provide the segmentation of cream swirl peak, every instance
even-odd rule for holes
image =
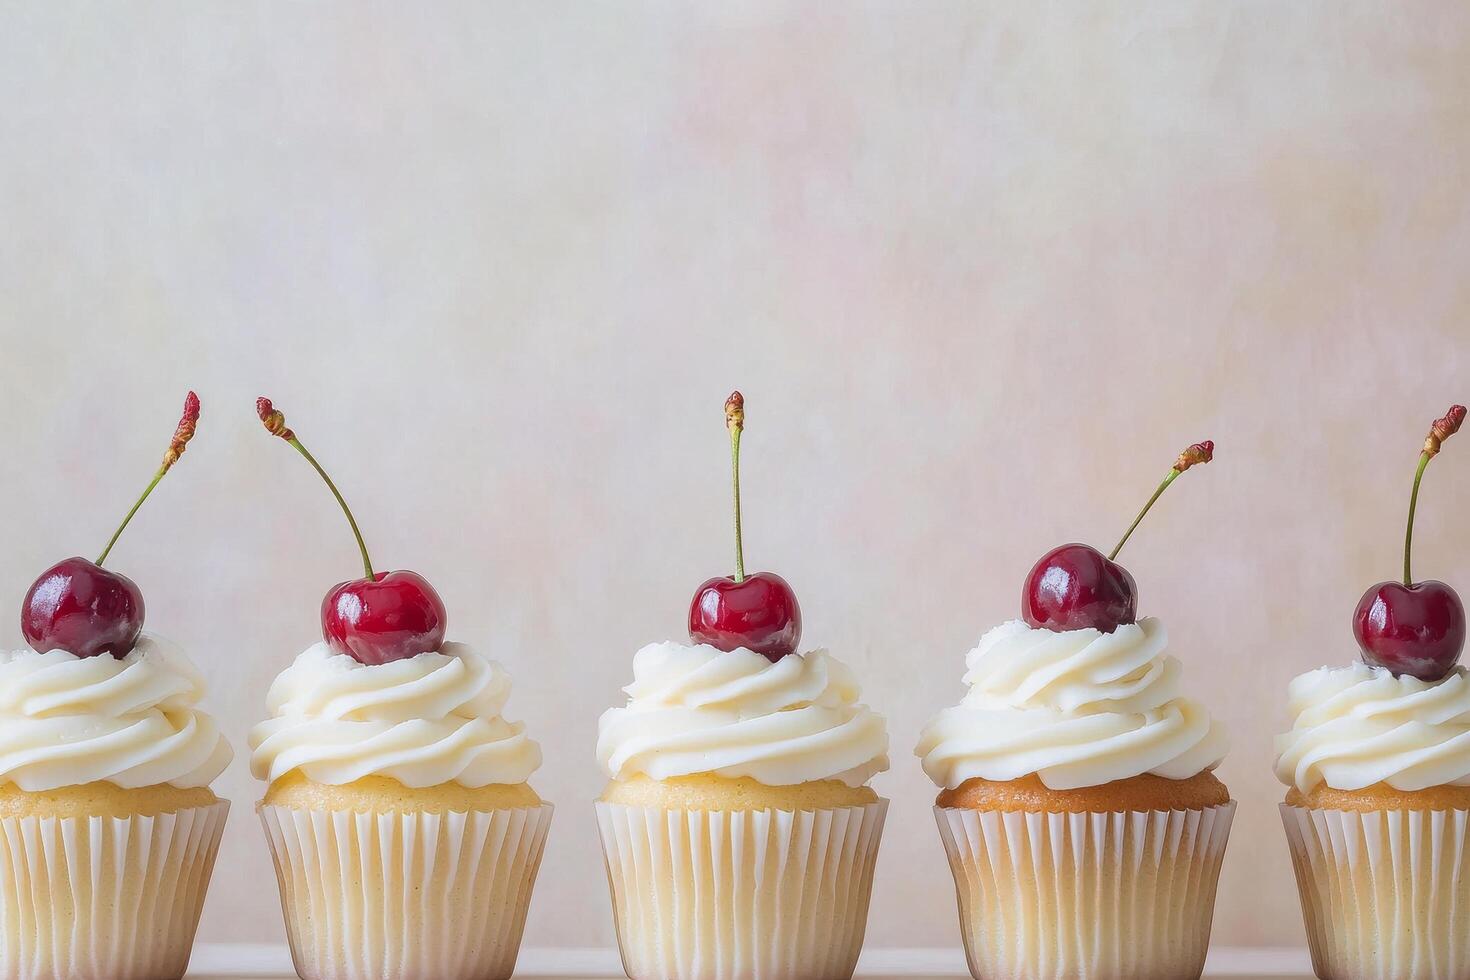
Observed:
[[[967,693],[958,706],[941,711],[923,731],[917,750],[927,775],[938,785],[952,789],[973,778],[1005,782],[1035,773],[1050,789],[1075,789],[1147,774],[1182,780],[1219,765],[1228,747],[1224,729],[1196,702],[1179,696],[1180,663],[1164,653],[1166,633],[1158,619],[1146,618],[1104,634],[1092,628],[1055,632],[1012,621],[989,630],[967,657]]]
[[[62,650],[0,652],[0,781],[34,793],[105,780],[127,789],[164,784],[185,788],[205,787],[229,765],[234,754],[212,718],[195,707],[206,689],[201,675],[182,653],[158,638],[144,632],[126,657],[79,657]]]
[[[858,700],[860,691],[850,669],[823,650],[785,656],[774,663],[747,649],[724,652],[712,646],[669,643],[649,644],[634,655],[634,682],[624,689],[630,699],[625,707],[608,709],[599,720],[598,759],[612,779],[643,775],[658,780],[698,774],[751,778],[768,785],[779,786],[836,779],[856,788],[888,767],[888,738],[884,719]]]
[[[338,786],[370,776],[386,776],[416,789],[455,781],[467,787],[524,783],[542,762],[539,746],[525,735],[524,723],[506,721],[500,714],[510,693],[510,679],[500,666],[459,643],[444,643],[440,651],[370,666],[331,650],[324,641],[306,650],[274,681],[266,698],[271,717],[250,731],[252,773],[271,782],[297,769],[310,781]]]
[[[1396,676],[1386,669],[1357,663],[1340,668],[1323,667],[1297,676],[1287,688],[1293,724],[1291,730],[1277,738],[1276,775],[1284,783],[1306,793],[1323,784],[1335,790],[1351,791],[1382,783],[1401,791],[1415,791],[1439,785],[1470,785],[1470,671],[1460,666],[1438,681],[1424,681],[1408,675]]]

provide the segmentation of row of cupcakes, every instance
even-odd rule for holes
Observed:
[[[1021,618],[988,631],[967,658],[966,697],[926,726],[916,752],[940,791],[934,810],[957,890],[962,937],[975,978],[1198,978],[1208,943],[1215,889],[1235,806],[1213,772],[1227,751],[1224,728],[1180,690],[1181,668],[1157,619],[1137,617],[1137,586],[1116,555],[1149,508],[1180,473],[1213,457],[1208,441],[1186,449],[1112,553],[1073,543],[1048,552],[1026,577]],[[886,722],[863,703],[852,671],[822,649],[800,652],[801,612],[792,588],[773,572],[746,574],[740,545],[739,454],[745,403],[737,392],[725,403],[734,470],[736,574],[702,584],[689,608],[689,643],[654,643],[635,654],[627,703],[603,714],[596,752],[610,779],[596,807],[624,969],[638,980],[819,980],[852,976],[860,949],[887,804],[868,784],[889,765]],[[553,810],[527,784],[542,758],[523,726],[502,717],[511,684],[503,669],[468,646],[446,640],[446,609],[430,583],[411,571],[376,572],[346,502],[271,402],[259,400],[261,422],[315,467],[342,507],[360,546],[365,575],[330,589],[322,605],[323,637],[278,676],[267,695],[268,719],[250,732],[251,769],[269,785],[257,809],[272,852],[295,969],[306,980],[510,977]],[[23,600],[22,630],[31,650],[0,654],[0,977],[157,978],[183,975],[229,806],[208,788],[233,757],[215,722],[198,708],[206,683],[184,655],[143,628],[143,595],[132,581],[104,565],[121,528],[96,562],[68,558],[41,575]],[[1404,581],[1370,588],[1353,621],[1366,664],[1308,672],[1291,684],[1292,730],[1281,739],[1277,772],[1291,789],[1282,808],[1315,965],[1324,978],[1470,976],[1470,867],[1470,688],[1457,662],[1464,640],[1464,609],[1448,585],[1413,582],[1406,539]],[[184,452],[200,417],[193,393],[161,467],[128,519]],[[1413,502],[1426,464],[1465,418],[1459,405],[1432,427],[1414,479]]]

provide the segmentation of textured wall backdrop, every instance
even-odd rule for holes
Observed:
[[[1164,618],[1190,687],[1231,724],[1235,749],[1221,771],[1242,804],[1216,922],[1219,942],[1302,943],[1269,764],[1287,680],[1301,669],[1354,657],[1348,615],[1365,586],[1395,573],[1412,466],[1423,431],[1452,400],[1469,400],[1470,12],[1460,3],[786,4],[443,3],[424,10],[387,2],[52,4],[0,3],[0,602],[13,611],[34,574],[61,556],[96,552],[162,453],[186,386],[205,399],[199,438],[113,555],[147,593],[150,628],[180,640],[214,681],[212,703],[240,747],[273,675],[314,638],[321,593],[359,568],[336,506],[299,459],[259,430],[250,402],[271,394],[351,499],[380,564],[420,569],[445,595],[453,637],[482,645],[515,675],[510,715],[527,720],[547,752],[536,786],[559,807],[526,942],[599,946],[613,941],[590,803],[601,783],[592,753],[597,714],[617,698],[641,643],[680,635],[691,589],[729,566],[724,394],[746,391],[747,556],[796,585],[811,640],[851,663],[892,728],[894,766],[877,784],[894,802],[869,935],[879,945],[957,944],[952,894],[912,745],[927,716],[959,698],[963,656],[984,629],[1017,613],[1021,577],[1043,550],[1071,538],[1110,544],[1183,445],[1211,436],[1217,462],[1179,482],[1127,549],[1146,613]],[[218,788],[237,803],[202,937],[279,942],[277,905],[243,751]],[[1470,589],[1470,445],[1451,445],[1428,475],[1415,568]],[[14,611],[5,612],[0,637],[19,644]]]

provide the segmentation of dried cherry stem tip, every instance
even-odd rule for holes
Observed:
[[[101,566],[131,520],[164,476],[183,455],[189,442],[194,436],[200,415],[200,399],[191,389],[186,396],[182,414],[161,465],[143,492],[128,512],[97,559],[96,564]]]
[[[743,553],[739,473],[739,452],[740,440],[744,425],[744,397],[738,390],[731,393],[725,403],[725,415],[727,428],[730,434],[732,469],[732,485],[734,509],[735,557],[735,570],[734,581],[739,583],[745,580]]]
[[[1406,587],[1412,587],[1411,559],[1412,539],[1418,493],[1424,472],[1430,460],[1440,452],[1443,441],[1458,432],[1466,417],[1467,409],[1461,405],[1453,405],[1445,415],[1433,423],[1424,443],[1413,480],[1406,529],[1403,565],[1403,582]]]
[[[376,578],[366,545],[356,521],[345,500],[327,473],[286,424],[284,414],[273,406],[270,398],[258,397],[256,403],[256,411],[267,431],[287,442],[309,462],[328,487],[345,515],[359,548],[366,576],[371,581]]]
[[[1214,444],[1210,439],[1191,445],[1178,456],[1172,468],[1150,497],[1108,556],[1109,560],[1115,559],[1128,539],[1154,504],[1175,479],[1193,466],[1208,463],[1213,459]]]

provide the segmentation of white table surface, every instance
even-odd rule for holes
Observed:
[[[193,980],[288,980],[295,976],[286,947],[238,944],[201,944],[195,950],[188,976]],[[961,949],[870,949],[865,950],[856,976],[862,980],[956,980],[969,977]],[[1214,947],[1211,951],[1205,975],[1210,980],[1309,980],[1313,976],[1305,949],[1246,948]],[[623,976],[615,949],[524,948],[519,958],[516,976],[549,980],[601,980]]]

